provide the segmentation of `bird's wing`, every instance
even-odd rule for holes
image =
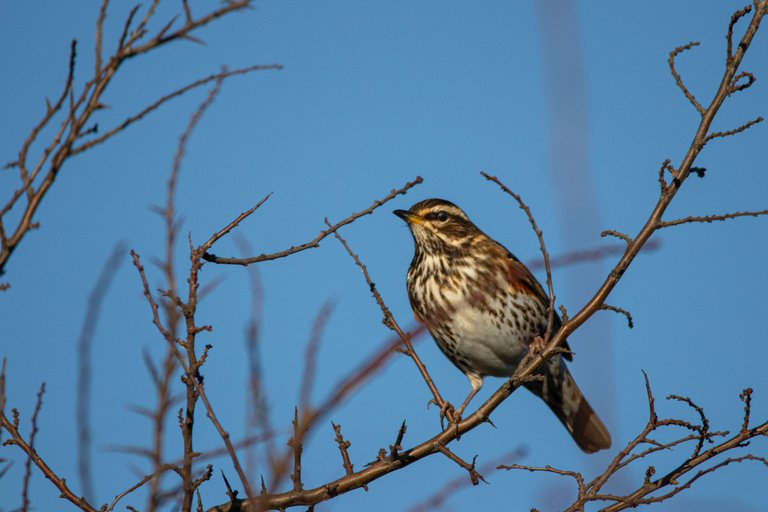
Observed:
[[[541,285],[524,264],[513,254],[509,251],[505,249],[508,260],[507,270],[510,283],[514,286],[522,288],[531,293],[536,297],[548,308],[550,304],[549,297]],[[562,323],[560,316],[554,310],[553,326],[552,333],[554,334],[560,327]],[[572,360],[572,356],[567,341],[562,345],[568,352],[562,354],[568,361]]]

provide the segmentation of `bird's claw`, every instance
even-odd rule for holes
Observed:
[[[445,420],[447,419],[449,423],[458,423],[455,419],[456,413],[455,409],[451,403],[447,401],[443,401],[440,405],[440,415],[439,413],[441,429],[445,429]],[[428,406],[432,404],[438,405],[434,399],[429,402]]]

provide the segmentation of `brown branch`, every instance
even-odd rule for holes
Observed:
[[[233,70],[224,70],[199,79],[175,90],[161,97],[137,113],[126,118],[123,122],[107,131],[98,137],[83,143],[73,148],[71,154],[75,155],[87,150],[106,141],[142,119],[162,106],[169,101],[181,96],[189,91],[203,86],[209,83],[236,76],[248,74],[255,71],[268,70],[282,70],[283,66],[279,64],[272,64],[268,65],[254,65]]]
[[[394,444],[390,446],[390,458],[395,459],[399,458],[399,453],[402,449],[402,442],[407,429],[406,421],[404,419],[398,431],[398,433]]]
[[[602,310],[607,310],[615,312],[624,315],[627,321],[629,329],[633,329],[633,318],[630,312],[622,308],[606,304],[603,304],[601,307]]]
[[[438,451],[467,471],[469,473],[471,485],[478,485],[481,480],[485,483],[489,483],[485,479],[475,468],[475,458],[471,464],[470,464],[465,461],[452,452],[446,447],[442,445],[437,446]]]
[[[298,408],[294,407],[294,418],[292,422],[293,430],[294,431],[293,436],[288,442],[288,446],[290,446],[293,452],[293,472],[291,476],[294,491],[301,491],[303,487],[301,476],[302,467],[301,460],[303,449],[302,441],[304,432],[300,427],[298,416]]]
[[[752,86],[756,80],[753,74],[747,71],[743,71],[734,77],[731,83],[730,91],[729,95],[746,89]],[[746,81],[740,83],[742,78],[746,78]]]
[[[176,466],[172,464],[165,464],[151,473],[143,477],[135,484],[117,495],[105,510],[105,512],[111,512],[114,508],[124,497],[145,485],[152,480],[156,480],[158,476],[168,471],[176,471]]]
[[[585,493],[585,488],[584,479],[581,473],[566,470],[558,469],[548,465],[541,467],[526,465],[513,464],[509,465],[499,465],[497,469],[510,470],[523,470],[531,472],[545,472],[568,477],[573,478],[577,485],[578,491],[578,498],[580,499]]]
[[[169,348],[183,369],[183,373],[187,376],[187,382],[191,382],[198,397],[202,402],[206,410],[207,416],[222,439],[226,447],[235,468],[248,495],[253,496],[250,486],[238,458],[229,434],[223,427],[219,421],[205,392],[201,379],[192,372],[188,363],[184,358],[176,345],[176,340],[162,324],[159,319],[158,312],[158,307],[148,288],[147,279],[137,254],[131,250],[132,257],[139,273],[144,289],[144,294],[149,304],[153,314],[153,323],[169,344]],[[190,277],[190,294],[195,292],[197,280],[196,270],[199,270],[199,251],[197,251],[192,259],[193,263],[193,270]],[[194,309],[189,309],[189,319],[194,325]]]
[[[551,473],[572,478],[577,482],[578,490],[576,499],[566,510],[570,512],[583,511],[587,502],[612,502],[603,511],[615,511],[663,501],[689,488],[698,479],[732,463],[756,461],[768,466],[768,459],[751,454],[727,458],[711,466],[700,469],[686,481],[682,481],[683,477],[725,452],[747,446],[749,439],[768,434],[768,422],[753,429],[748,429],[748,420],[738,434],[703,452],[702,443],[725,433],[709,431],[709,422],[702,409],[686,397],[671,396],[670,399],[684,402],[696,411],[701,421],[701,425],[694,425],[682,420],[672,419],[659,420],[655,412],[654,401],[648,380],[645,376],[649,408],[649,420],[643,431],[615,456],[604,472],[589,483],[585,483],[583,475],[577,472],[554,468],[550,466],[542,467],[522,465],[503,465],[499,469],[517,469]],[[624,495],[600,493],[601,488],[619,471],[631,463],[662,450],[669,450],[691,440],[697,441],[695,449],[679,466],[661,477],[654,479],[656,471],[655,466],[648,466],[642,483],[636,490]],[[658,443],[648,436],[660,427],[681,426],[695,431],[694,435],[685,436],[667,443]],[[634,454],[635,448],[644,444],[651,446],[647,449]],[[663,488],[672,488],[664,494],[652,495]],[[747,390],[741,395],[742,400],[751,395],[751,390]],[[749,413],[749,407],[745,405],[745,418]]]
[[[206,251],[221,238],[229,233],[233,229],[238,226],[241,222],[253,213],[266,202],[266,201],[273,194],[270,192],[250,209],[243,212],[226,226],[211,236],[201,247]]]
[[[705,110],[692,93],[687,88],[684,84],[681,77],[677,71],[675,65],[675,60],[677,56],[683,52],[701,44],[698,42],[691,42],[689,43],[678,47],[669,54],[668,61],[668,65],[677,85],[691,103],[702,116],[705,114]]]
[[[45,392],[45,383],[42,383],[37,395],[36,404],[31,417],[31,431],[29,437],[29,446],[31,450],[34,450],[35,439],[39,429],[37,421],[42,405],[42,399]],[[24,470],[24,474],[22,486],[22,501],[21,512],[27,512],[29,509],[29,487],[31,476],[31,470],[32,458],[31,456],[26,459]]]
[[[139,7],[133,7],[124,23],[122,35],[115,53],[105,61],[101,56],[104,35],[103,30],[108,1],[104,0],[99,11],[95,39],[95,71],[93,77],[85,83],[76,95],[73,84],[76,56],[76,42],[72,41],[68,74],[62,94],[54,104],[47,103],[46,112],[22,145],[17,161],[10,165],[19,167],[21,185],[11,196],[0,211],[0,276],[4,273],[8,261],[27,233],[37,225],[32,219],[68,158],[106,140],[167,101],[192,88],[222,77],[221,73],[193,83],[162,98],[108,133],[76,147],[75,143],[83,136],[94,132],[94,128],[86,128],[94,114],[105,107],[101,98],[121,66],[126,60],[152,51],[177,40],[192,39],[191,33],[213,21],[233,12],[248,8],[251,4],[250,0],[232,1],[196,19],[187,18],[186,23],[172,32],[173,18],[153,36],[138,44],[148,33],[146,27],[160,2],[155,0],[135,30],[130,30]],[[65,116],[58,129],[44,147],[34,167],[30,170],[27,165],[28,152],[41,131],[49,126],[55,115],[61,111],[67,98],[69,103]],[[27,202],[11,230],[3,224],[6,214],[16,205],[25,194]],[[228,73],[232,75],[253,71],[252,67]]]
[[[672,418],[659,420],[656,414],[653,396],[646,375],[645,379],[649,408],[649,420],[644,429],[617,454],[602,474],[580,488],[578,499],[566,510],[575,511],[583,510],[585,503],[592,501],[609,501],[613,503],[603,510],[615,511],[663,501],[690,487],[693,482],[702,476],[713,472],[733,462],[755,460],[765,463],[763,459],[750,454],[745,456],[725,459],[709,467],[700,469],[687,481],[681,482],[682,478],[711,460],[728,451],[746,446],[748,440],[768,434],[768,422],[752,429],[748,429],[748,419],[737,435],[723,441],[707,450],[703,450],[704,442],[713,443],[713,438],[726,436],[727,432],[714,432],[710,430],[709,421],[702,408],[695,404],[690,398],[671,395],[669,399],[684,402],[698,414],[701,423],[697,425],[686,421]],[[642,484],[634,491],[623,496],[600,493],[601,489],[612,477],[629,464],[662,450],[670,450],[689,441],[695,441],[694,450],[678,467],[655,479],[656,470],[653,465],[648,467]],[[694,433],[665,443],[659,443],[650,437],[651,433],[662,427],[682,427]],[[665,494],[650,496],[658,491],[671,486],[670,491]],[[649,448],[635,452],[636,447],[647,444]],[[749,396],[752,390],[745,390],[741,397]],[[745,419],[749,408],[745,406]]]
[[[752,6],[747,5],[742,9],[733,13],[731,17],[727,32],[726,38],[727,42],[726,53],[726,65],[729,65],[734,56],[732,49],[733,47],[733,29],[736,24],[740,19],[748,14],[752,10]]]
[[[711,140],[717,138],[726,137],[734,135],[744,131],[755,125],[764,121],[764,117],[761,116],[749,121],[734,129],[725,131],[713,132],[711,133],[705,138],[703,143],[705,144]]]
[[[349,457],[348,449],[351,445],[351,441],[345,440],[341,432],[341,426],[331,422],[332,427],[336,435],[335,437],[342,459],[344,469],[347,475],[350,475],[354,473],[354,467]]]
[[[430,496],[409,508],[407,512],[427,512],[441,509],[441,505],[457,492],[467,487],[472,482],[463,476],[452,479]],[[505,460],[522,458],[527,451],[523,448],[518,448],[517,450],[504,454],[489,461],[480,466],[478,471],[483,474],[489,474],[497,470],[501,462]]]
[[[628,245],[632,243],[632,239],[627,235],[618,231],[614,230],[605,230],[600,233],[600,237],[612,236],[616,237],[622,240],[628,244]]]
[[[81,510],[88,512],[97,512],[97,510],[87,502],[85,498],[77,496],[67,485],[65,479],[61,478],[51,469],[33,446],[33,441],[27,442],[21,435],[18,430],[18,411],[13,410],[14,417],[13,421],[9,420],[2,410],[2,428],[9,432],[10,438],[3,442],[3,445],[13,444],[17,446],[27,455],[29,459],[60,492],[62,497],[70,502]],[[38,405],[40,402],[40,394],[38,394]],[[33,425],[33,430],[36,430],[36,425]],[[39,404],[35,409],[39,411]]]
[[[665,178],[665,172],[669,171],[674,177],[676,171],[671,165],[671,159],[666,159],[662,164],[659,170],[658,175],[658,179],[660,186],[662,196],[667,193],[668,185]],[[626,241],[628,239],[623,239]]]
[[[665,228],[688,223],[711,223],[717,221],[722,221],[742,217],[756,217],[764,215],[768,215],[768,210],[763,210],[759,211],[754,211],[736,212],[719,215],[695,216],[691,216],[670,221],[660,221],[657,225],[657,229]]]
[[[282,258],[308,249],[319,247],[320,242],[328,236],[336,232],[340,228],[353,222],[362,216],[370,214],[376,209],[399,195],[405,195],[409,189],[423,182],[421,177],[417,176],[415,180],[407,183],[401,189],[394,189],[386,196],[381,199],[377,200],[369,207],[351,215],[325,230],[321,230],[315,238],[298,246],[293,246],[285,250],[269,254],[263,253],[257,256],[246,258],[230,258],[220,257],[206,252],[202,257],[207,261],[220,264],[248,265],[254,263]]]
[[[101,70],[103,54],[102,53],[103,31],[104,22],[106,17],[107,8],[110,0],[103,0],[99,13],[97,21],[95,39],[95,69],[94,74],[98,75]]]

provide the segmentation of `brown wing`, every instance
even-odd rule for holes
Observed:
[[[549,307],[550,301],[548,296],[541,285],[522,262],[509,251],[505,249],[504,250],[509,261],[507,266],[509,279],[513,286],[520,287],[536,296],[546,307]],[[561,319],[556,311],[554,313],[553,334],[559,329],[562,323]],[[565,359],[571,361],[572,357],[567,341],[562,345],[568,352],[561,354]]]

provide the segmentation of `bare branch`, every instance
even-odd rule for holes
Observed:
[[[272,195],[272,191],[251,208],[242,213],[226,226],[222,229],[215,233],[201,246],[204,251],[208,250],[212,245],[236,227],[246,218],[256,211]]]
[[[746,89],[753,85],[756,80],[753,74],[747,71],[743,71],[734,77],[731,83],[729,95]],[[746,77],[746,81],[742,82],[740,81]]]
[[[622,308],[605,304],[604,303],[601,307],[602,310],[607,310],[615,312],[621,314],[625,316],[629,327],[631,330],[633,327],[633,320],[632,316],[630,312]]]
[[[487,484],[488,483],[482,475],[475,470],[475,458],[471,464],[468,463],[449,450],[448,448],[442,445],[438,445],[438,451],[467,471],[469,474],[472,485],[478,485],[480,480]]]
[[[349,457],[348,449],[351,445],[350,441],[344,439],[341,430],[341,426],[331,422],[332,427],[336,435],[335,437],[343,462],[343,467],[347,475],[350,475],[354,473],[354,467]]]
[[[408,509],[408,512],[428,512],[441,509],[441,505],[447,501],[451,496],[471,483],[464,476],[460,476],[449,481],[432,495]],[[487,474],[494,472],[502,461],[513,459],[518,459],[524,456],[526,452],[525,448],[521,447],[511,452],[506,453],[483,464],[479,469],[479,473]]]
[[[747,122],[736,128],[731,130],[715,132],[710,133],[704,140],[704,144],[715,138],[726,137],[734,135],[744,131],[755,125],[764,121],[764,117],[760,116],[756,118]]]
[[[42,383],[37,395],[36,404],[31,419],[31,431],[29,437],[29,448],[33,451],[36,436],[38,432],[38,424],[37,422],[38,416],[42,407],[42,399],[45,392],[45,383]],[[30,455],[25,462],[25,467],[22,488],[22,503],[21,510],[25,512],[29,510],[30,506],[29,497],[29,487],[31,475],[31,466],[33,459]]]
[[[705,110],[683,83],[682,79],[677,71],[675,67],[675,60],[677,56],[683,52],[701,44],[698,42],[692,42],[678,47],[669,54],[668,63],[672,74],[676,83],[686,97],[701,115],[704,116]]]
[[[618,231],[614,230],[605,230],[600,233],[600,237],[613,236],[622,240],[626,242],[628,245],[632,243],[633,240],[627,235]]]
[[[254,257],[246,258],[228,258],[220,257],[206,252],[202,257],[207,261],[220,264],[228,264],[245,265],[282,258],[308,249],[319,247],[319,243],[326,237],[334,233],[340,228],[353,222],[362,216],[370,214],[376,209],[397,196],[406,194],[408,190],[417,185],[422,183],[423,179],[417,175],[415,180],[407,183],[399,189],[392,190],[388,195],[381,199],[377,200],[369,207],[361,211],[352,214],[343,220],[320,232],[315,238],[298,246],[293,246],[285,250],[268,254],[264,253]]]
[[[161,97],[137,113],[127,118],[121,123],[107,131],[98,137],[85,142],[80,145],[73,148],[71,152],[72,156],[78,154],[104,142],[136,123],[168,102],[183,95],[185,93],[203,86],[209,83],[236,76],[248,74],[255,71],[268,70],[282,70],[284,66],[277,64],[271,64],[269,65],[254,65],[233,70],[223,70],[192,82]]]
[[[293,472],[291,476],[294,491],[301,491],[303,488],[301,477],[302,465],[301,460],[303,449],[302,441],[304,432],[300,426],[298,416],[298,408],[294,407],[294,418],[292,422],[293,428],[293,436],[288,442],[288,446],[290,446],[293,452]]]
[[[747,5],[742,9],[737,11],[732,14],[728,28],[726,38],[727,42],[726,55],[726,65],[729,65],[734,56],[732,49],[733,49],[733,28],[740,19],[748,14],[752,10],[752,6]]]
[[[573,478],[577,485],[578,489],[578,499],[581,499],[585,493],[585,488],[584,479],[581,473],[558,469],[551,466],[545,466],[541,467],[526,465],[513,464],[509,465],[499,465],[497,469],[510,470],[523,470],[531,472],[546,472],[568,477]]]
[[[717,221],[722,221],[742,217],[756,217],[768,214],[768,210],[762,210],[758,211],[754,211],[736,212],[718,215],[696,216],[691,216],[670,221],[660,221],[657,226],[659,229],[690,223],[711,223]]]
[[[23,439],[18,430],[18,413],[14,408],[13,412],[14,417],[13,421],[9,420],[2,410],[2,427],[10,434],[10,438],[2,443],[16,445],[28,456],[30,461],[35,464],[45,476],[61,493],[61,497],[69,501],[77,507],[85,512],[97,512],[97,510],[87,502],[85,498],[77,496],[67,485],[65,480],[57,475],[46,463],[39,453],[34,447],[31,439],[29,443]],[[38,405],[35,410],[39,410],[39,407],[41,394],[38,394]],[[33,432],[37,427],[33,423]],[[45,388],[41,387],[41,392]]]

